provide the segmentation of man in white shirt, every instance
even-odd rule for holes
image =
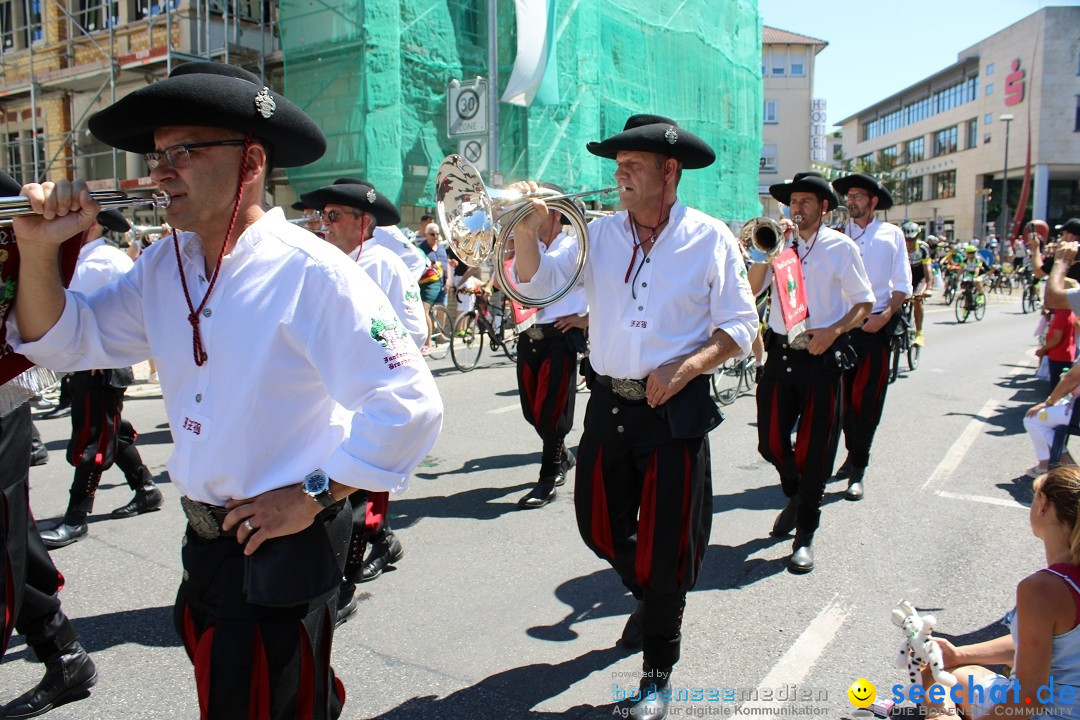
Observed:
[[[849,480],[845,498],[852,501],[862,500],[864,477],[869,461],[872,442],[882,414],[888,383],[891,342],[900,318],[900,310],[912,291],[912,277],[903,233],[898,226],[876,219],[875,212],[891,209],[893,201],[887,190],[872,176],[855,173],[833,181],[833,188],[845,198],[850,218],[845,231],[857,246],[875,297],[873,309],[862,325],[853,329],[849,335],[858,355],[857,365],[845,373],[844,434],[847,458],[835,476]]]
[[[557,302],[539,309],[532,319],[532,323],[519,338],[516,364],[519,396],[525,420],[535,429],[542,442],[541,466],[536,486],[518,501],[519,508],[530,509],[544,507],[556,498],[557,488],[565,483],[566,475],[575,463],[575,458],[564,442],[573,425],[578,368],[578,353],[587,350],[585,335],[588,319],[588,306],[581,281]],[[558,211],[550,210],[539,231],[540,253],[574,252],[577,239],[562,232],[564,218]],[[563,189],[546,183],[547,188],[564,194]]]
[[[788,232],[785,249],[794,251],[795,268],[799,270],[806,300],[808,335],[795,334],[791,339],[771,261],[756,264],[749,269],[750,282],[756,293],[772,284],[767,361],[757,390],[758,452],[777,469],[787,504],[776,519],[770,534],[781,537],[796,531],[787,569],[794,573],[809,573],[814,567],[813,538],[819,523],[826,482],[831,475],[842,427],[842,373],[855,365],[856,355],[847,334],[865,319],[875,299],[857,247],[848,237],[823,225],[823,217],[840,202],[830,185],[819,173],[797,173],[792,181],[770,186],[770,194],[790,209],[792,221],[784,220],[782,225],[797,232]],[[789,276],[783,287],[785,294],[794,294],[800,281]],[[794,445],[790,439],[793,427],[797,436]]]
[[[423,252],[407,238],[397,225],[375,226],[373,235],[367,244],[376,244],[391,250],[403,261],[410,271],[414,279],[418,280],[428,268],[429,263]]]
[[[41,533],[43,543],[49,550],[64,547],[86,537],[88,533],[87,518],[93,508],[96,492],[103,473],[114,463],[119,467],[135,496],[129,503],[112,511],[112,517],[125,518],[160,509],[163,499],[135,444],[137,434],[131,423],[122,417],[123,398],[133,375],[130,366],[114,369],[81,370],[70,375],[72,433],[66,458],[75,468],[68,505],[60,525]],[[108,210],[101,213],[85,234],[69,290],[89,295],[132,269],[134,263],[122,250],[109,244],[103,236],[104,229],[120,233],[126,232],[131,226],[118,210]]]
[[[249,718],[261,708],[287,708],[317,720],[340,717],[345,693],[329,664],[337,597],[350,532],[346,496],[355,489],[402,491],[412,470],[433,445],[441,424],[442,405],[432,376],[381,290],[346,255],[286,220],[280,208],[265,211],[261,203],[271,161],[281,167],[305,166],[325,152],[325,137],[305,113],[244,69],[212,62],[192,62],[175,67],[168,79],[140,88],[89,119],[89,130],[108,145],[146,156],[152,180],[173,197],[165,215],[172,226],[186,228],[148,249],[129,273],[89,297],[62,291],[55,262],[58,241],[88,226],[99,209],[81,181],[25,185],[23,192],[41,215],[18,218],[15,225],[21,258],[13,347],[48,367],[74,369],[120,365],[155,356],[175,447],[167,466],[189,521],[181,553],[184,570],[174,611],[175,626],[194,667],[202,718]]]
[[[393,226],[400,222],[400,213],[393,203],[369,184],[357,179],[340,178],[334,184],[303,194],[302,201],[321,210],[324,238],[355,261],[387,295],[394,309],[419,350],[427,341],[427,322],[416,279],[397,254],[371,240],[376,226]],[[349,552],[338,602],[338,624],[343,622],[356,610],[355,584],[376,579],[387,566],[395,564],[404,554],[400,541],[388,525],[389,492],[371,492],[362,489],[350,494],[353,522]],[[365,553],[370,543],[372,552],[365,561]]]
[[[590,223],[590,250],[582,274],[590,315],[592,390],[577,459],[575,500],[579,531],[589,548],[612,565],[639,603],[622,634],[625,645],[643,644],[642,699],[630,710],[635,718],[665,718],[670,674],[679,657],[685,595],[695,585],[711,527],[711,473],[707,434],[723,419],[710,396],[707,373],[729,358],[748,355],[758,320],[737,242],[724,223],[678,202],[676,190],[683,170],[711,166],[716,155],[705,142],[666,117],[636,114],[628,119],[622,132],[586,148],[595,155],[617,161],[615,177],[625,211]],[[539,253],[538,244],[519,241],[535,235],[547,218],[547,206],[537,199],[516,232],[516,274],[528,296],[539,296],[564,286],[576,262],[576,251]],[[522,183],[518,189],[534,190],[535,183]]]

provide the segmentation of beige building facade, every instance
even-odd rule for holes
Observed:
[[[768,186],[791,179],[795,173],[808,170],[813,162],[826,162],[831,156],[828,147],[825,101],[813,100],[813,77],[815,58],[827,45],[825,41],[772,27],[765,26],[763,30],[762,55],[762,71],[764,94],[763,143],[759,174],[759,194],[765,216],[776,218],[781,214],[780,205],[769,195]]]
[[[1031,175],[1023,219],[1045,219],[1053,225],[1080,214],[1080,7],[1046,7],[959,53],[955,64],[841,121],[844,165],[851,168],[870,161],[893,166],[890,172],[897,191],[888,220],[896,222],[908,219],[924,224],[927,233],[964,241],[1004,232],[1003,211],[1007,208],[1010,222],[1020,204],[1029,150]],[[1003,188],[1007,180],[1008,204],[1003,208]]]

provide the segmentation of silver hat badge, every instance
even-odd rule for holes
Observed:
[[[369,204],[374,204],[377,198],[375,190],[372,188],[366,193],[365,197]]]
[[[268,87],[263,87],[254,99],[254,103],[257,111],[263,118],[268,119],[272,116],[276,109],[276,103],[270,95]]]
[[[677,142],[678,138],[678,134],[674,126],[669,126],[665,133],[664,137],[668,143],[673,145]]]

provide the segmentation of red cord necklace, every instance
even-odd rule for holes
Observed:
[[[188,319],[193,331],[193,352],[195,364],[200,367],[209,359],[203,345],[200,329],[200,316],[208,301],[217,280],[225,252],[238,215],[247,163],[248,151],[253,142],[250,136],[245,136],[236,197],[228,228],[211,277],[208,289],[198,308],[194,307],[184,273],[180,252],[177,231],[173,228],[173,243],[180,277],[185,298],[189,311]]]

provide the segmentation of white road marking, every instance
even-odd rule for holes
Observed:
[[[758,685],[757,691],[759,698],[767,689],[774,692],[779,688],[802,683],[827,646],[835,637],[851,611],[850,602],[846,608],[836,606],[837,593],[813,620]],[[784,703],[775,701],[767,702],[758,700],[745,703],[740,708],[779,709]],[[753,714],[757,718],[765,718],[774,716]]]
[[[487,411],[489,415],[490,414],[501,414],[509,412],[520,409],[521,406],[520,403],[516,403],[516,404],[494,409]]]
[[[998,401],[990,399],[968,424],[921,488],[921,490],[925,490],[938,481],[946,478],[956,470],[979,433],[986,424],[986,420],[992,411],[999,406]]]
[[[984,496],[956,493],[945,491],[936,491],[935,494],[944,498],[963,500],[973,502],[977,502],[1005,507],[1017,508],[1028,511],[1029,507],[1013,500]]]

